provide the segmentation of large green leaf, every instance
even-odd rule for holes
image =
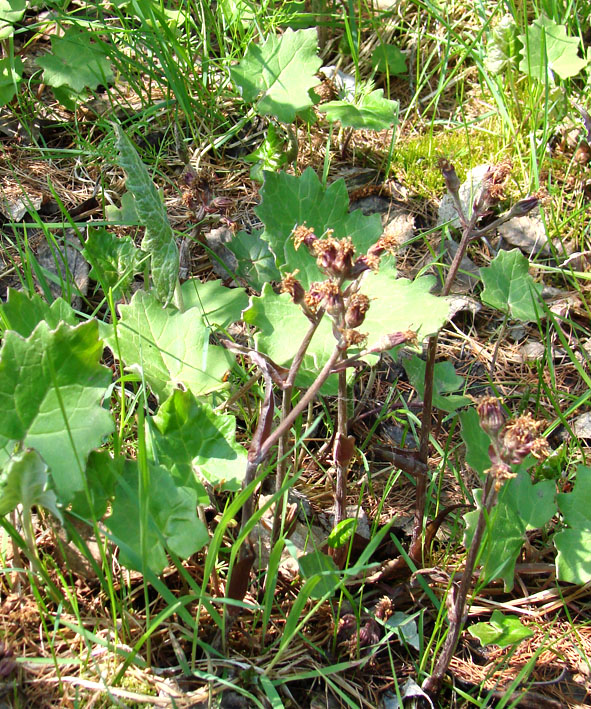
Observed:
[[[0,20],[12,23],[18,22],[23,16],[26,10],[27,4],[27,0],[0,0]]]
[[[182,312],[171,306],[164,308],[153,294],[138,290],[129,304],[119,306],[120,317],[116,334],[111,326],[103,328],[105,340],[117,358],[122,360],[129,369],[143,375],[155,395],[161,400],[166,399],[177,387],[185,388],[200,396],[226,387],[221,378],[230,366],[231,359],[225,348],[209,344],[210,328],[205,325],[199,308],[191,308]]]
[[[318,550],[301,556],[298,559],[299,568],[303,579],[308,580],[315,577],[319,577],[319,581],[309,596],[316,599],[322,597],[327,594],[333,594],[338,587],[341,581],[336,564],[331,557]]]
[[[161,195],[158,191],[132,143],[119,125],[116,125],[117,142],[120,153],[120,163],[127,175],[127,188],[134,195],[137,213],[141,223],[145,228],[145,234],[141,244],[142,250],[151,256],[151,276],[158,297],[165,306],[171,301],[178,280],[179,264],[179,254],[172,229],[168,220],[164,203]]]
[[[361,286],[361,292],[368,296],[371,304],[360,330],[368,335],[368,343],[370,347],[385,334],[412,330],[416,332],[420,341],[437,332],[447,320],[449,305],[446,298],[435,296],[431,292],[435,285],[435,277],[425,276],[411,280],[398,277],[393,256],[385,255],[381,260],[378,272],[370,271],[365,274]]]
[[[23,291],[19,291],[8,288],[7,302],[0,305],[0,317],[1,329],[12,329],[23,337],[28,337],[40,322],[45,321],[50,329],[55,329],[62,321],[75,326],[78,323],[73,310],[69,304],[61,298],[57,298],[50,305],[37,294],[29,296]]]
[[[125,461],[123,457],[113,458],[109,452],[104,451],[92,451],[89,455],[86,472],[87,485],[85,490],[77,492],[72,501],[71,508],[73,512],[87,519],[100,520],[106,512],[109,501],[113,498],[117,481],[123,472]]]
[[[284,123],[291,123],[298,113],[313,105],[309,92],[318,82],[316,74],[322,63],[321,59],[316,55],[317,41],[316,29],[310,29],[294,31],[288,28],[282,36],[272,35],[261,45],[249,44],[246,54],[238,66],[231,68],[231,78],[240,89],[243,99],[251,104],[257,101],[256,110],[263,115],[272,115]]]
[[[435,363],[433,378],[433,395],[432,400],[435,407],[447,412],[452,412],[459,408],[471,404],[471,399],[465,396],[451,393],[463,388],[464,378],[456,374],[453,364],[448,361]],[[414,357],[404,360],[403,364],[410,381],[421,398],[424,396],[424,388],[426,363],[416,355]]]
[[[568,36],[564,25],[556,24],[553,20],[542,14],[527,27],[526,34],[520,35],[519,39],[523,45],[523,55],[519,65],[520,70],[541,82],[553,81],[553,73],[557,74],[562,80],[576,75],[587,65],[588,61],[579,57],[578,52],[580,42],[578,38]]]
[[[366,95],[362,95],[355,103],[343,100],[337,100],[325,103],[317,109],[325,113],[329,122],[340,122],[342,126],[357,129],[363,129],[384,130],[391,127],[397,122],[398,102],[390,100],[384,98],[383,89],[378,89]]]
[[[84,488],[84,471],[88,455],[92,449],[97,448],[114,427],[111,416],[101,405],[101,401],[112,378],[110,370],[99,364],[103,348],[98,336],[97,321],[90,321],[75,327],[63,323],[53,330],[45,322],[41,322],[27,339],[12,331],[6,331],[0,355],[0,435],[15,441],[21,441],[24,447],[36,449],[48,465],[61,502],[68,502],[77,491]]]
[[[492,30],[486,45],[486,56],[485,63],[486,67],[491,74],[500,76],[503,71],[514,68],[517,64],[519,58],[520,46],[517,35],[517,25],[514,18],[510,13],[502,17],[498,23]]]
[[[234,275],[245,280],[251,287],[260,292],[266,282],[280,281],[281,275],[275,264],[275,258],[269,247],[268,242],[261,238],[261,231],[256,231],[249,233],[241,231],[235,234],[233,238],[226,246],[235,256],[238,264]]]
[[[196,473],[201,475],[213,485],[235,490],[239,488],[246,469],[247,450],[236,442],[236,419],[233,415],[216,413],[209,404],[199,401],[189,392],[176,391],[160,407],[157,414],[152,418],[151,436],[155,457],[158,463],[170,471],[178,484],[195,488],[203,505],[208,499],[203,487],[195,478]]]
[[[137,213],[136,200],[131,192],[127,191],[121,195],[120,206],[112,205],[105,206],[105,215],[109,222],[119,225],[132,226],[142,224]]]
[[[89,226],[87,236],[82,253],[91,266],[90,277],[101,284],[106,294],[112,288],[114,301],[120,300],[123,294],[129,289],[135,273],[142,270],[142,260],[147,257],[134,244],[132,239],[127,236],[119,237],[103,228],[95,229]]]
[[[20,505],[29,510],[34,506],[40,506],[49,510],[61,520],[62,515],[57,505],[56,494],[48,488],[49,482],[48,467],[37,451],[29,449],[21,452],[13,457],[0,473],[0,516],[4,516]]]
[[[208,542],[209,537],[206,526],[196,517],[197,495],[194,489],[176,485],[172,476],[161,466],[149,465],[149,483],[143,491],[143,498],[140,506],[138,470],[136,461],[127,461],[124,473],[117,486],[110,516],[104,522],[121,546],[119,558],[122,564],[130,568],[137,568],[128,554],[127,548],[145,563],[150,570],[157,574],[161,573],[167,564],[165,546],[184,560],[200,549]],[[142,546],[141,505],[147,505],[147,525],[144,531]]]
[[[0,468],[6,464],[11,458],[14,454],[16,445],[17,442],[10,439],[4,436],[0,435]]]
[[[489,452],[489,448],[491,444],[491,440],[487,433],[480,427],[480,420],[477,412],[475,408],[470,408],[460,413],[461,429],[461,435],[466,447],[466,463],[478,473],[482,479],[486,471],[490,469],[491,463]]]
[[[248,306],[248,296],[243,288],[229,288],[224,286],[220,280],[202,282],[194,278],[188,280],[182,285],[181,289],[185,310],[192,308],[197,309],[206,324],[212,327],[223,329],[241,319],[242,311]]]
[[[543,481],[533,485],[528,472],[520,471],[517,476],[506,483],[500,491],[498,501],[491,512],[481,558],[483,569],[481,581],[486,583],[496,578],[503,579],[506,593],[513,588],[515,564],[524,542],[526,531],[541,527],[549,521],[556,512],[554,481]],[[479,510],[475,510],[464,515],[467,524],[464,541],[467,549],[471,544],[478,518]],[[475,496],[479,509],[482,503],[482,490],[474,490]]]
[[[27,0],[0,0],[0,40],[6,39],[14,35],[14,29],[13,24],[21,20],[26,10],[27,4]],[[0,61],[0,65],[7,63],[13,63],[10,57]],[[15,58],[15,64],[20,63],[22,75],[22,63],[20,58]],[[3,102],[0,98],[0,106],[8,102],[10,98]],[[0,90],[0,97],[2,97],[3,86]],[[0,68],[0,76],[4,73]],[[2,80],[0,77],[0,84]]]
[[[556,559],[557,578],[562,581],[579,584],[583,584],[591,581],[591,508],[589,504],[591,497],[591,468],[586,466],[579,466],[573,491],[569,493],[559,493],[557,497],[558,507],[564,518],[564,522],[571,527],[558,532],[554,537],[554,542],[558,552]]]
[[[86,86],[94,90],[101,84],[105,85],[113,81],[114,77],[109,60],[103,48],[96,43],[94,33],[88,30],[69,28],[61,38],[53,34],[51,38],[52,53],[37,58],[37,64],[44,69],[43,82],[53,87],[60,87],[65,86],[77,92],[81,92]]]
[[[350,237],[359,253],[365,253],[370,246],[375,243],[382,233],[381,219],[377,213],[367,217],[359,210],[349,213],[349,198],[344,180],[338,180],[324,189],[318,177],[312,168],[307,168],[299,178],[285,173],[266,173],[264,185],[261,190],[261,203],[255,211],[266,226],[262,236],[268,242],[276,258],[276,265],[282,272],[299,270],[298,277],[306,290],[311,282],[325,279],[305,246],[295,249],[291,235],[295,226],[305,224],[321,237],[327,229],[332,229],[336,238]]]
[[[510,251],[501,250],[488,267],[480,269],[480,274],[485,287],[481,294],[481,298],[483,302],[508,314],[515,319],[527,322],[537,320],[537,312],[535,303],[539,303],[539,296],[542,290],[542,285],[535,283],[529,272],[529,262],[517,248]]]
[[[467,630],[471,635],[479,640],[482,646],[494,644],[504,648],[518,643],[534,634],[531,629],[523,626],[519,618],[512,616],[506,616],[498,610],[494,610],[492,614],[490,622],[482,622],[471,625]]]
[[[23,63],[19,56],[12,58],[8,57],[4,59],[0,59],[0,106],[4,106],[10,102],[16,94],[18,85],[22,81]],[[0,40],[1,38],[2,29],[0,22]],[[8,26],[12,32],[12,26],[8,25]]]
[[[378,44],[372,52],[371,63],[374,68],[381,72],[387,73],[392,76],[407,73],[406,57],[405,53],[398,47],[394,45],[382,44]]]

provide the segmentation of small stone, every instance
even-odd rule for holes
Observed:
[[[591,412],[586,412],[577,417],[573,422],[571,426],[573,432],[576,437],[580,439],[591,439]]]
[[[448,319],[451,320],[457,314],[461,312],[469,312],[475,315],[482,310],[482,306],[480,302],[474,298],[466,295],[457,294],[453,294],[448,297],[449,308]]]
[[[522,340],[526,337],[526,329],[522,324],[517,324],[508,328],[508,335],[511,340],[515,342],[518,342]]]
[[[544,355],[545,351],[545,347],[541,342],[535,341],[530,341],[522,346],[519,351],[523,362],[530,361],[540,360]]]
[[[550,247],[544,224],[540,216],[534,214],[520,217],[516,217],[501,225],[498,229],[499,235],[509,244],[518,248],[528,257],[539,254],[549,257],[552,253]]]

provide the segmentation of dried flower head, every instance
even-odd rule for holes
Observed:
[[[538,432],[543,422],[535,421],[529,413],[521,416],[507,423],[499,437],[501,445],[500,455],[505,463],[518,464],[530,453],[540,459],[546,457],[549,453],[547,442],[538,436]]]
[[[513,166],[510,160],[506,159],[495,165],[489,170],[488,177],[490,197],[493,202],[496,202],[504,198],[504,190],[508,176],[510,175]]]
[[[329,275],[341,279],[346,279],[350,278],[354,263],[355,249],[352,241],[348,236],[340,240],[334,238],[330,232],[325,238],[315,241],[312,246],[312,251],[317,258],[317,263],[318,267]]]
[[[296,250],[304,243],[308,248],[311,248],[313,243],[317,240],[317,236],[314,233],[314,229],[311,227],[307,227],[305,223],[296,227],[295,227],[292,233],[292,237],[294,242],[294,246]]]
[[[352,238],[346,237],[339,241],[339,244],[337,256],[334,267],[335,275],[341,275],[346,278],[349,278],[354,262],[355,248],[351,239]]]
[[[488,168],[483,178],[482,183],[473,203],[473,213],[479,216],[485,216],[488,212],[490,207],[495,204],[504,197],[504,191],[506,180],[512,169],[512,164],[508,159]]]
[[[355,279],[367,270],[377,270],[380,262],[379,256],[365,254],[358,257],[353,265],[350,275],[351,279]]]
[[[375,607],[374,614],[375,612],[375,617],[381,620],[387,620],[393,613],[393,607],[392,600],[387,596],[383,596],[378,602]]]
[[[488,473],[494,476],[495,480],[495,489],[498,491],[506,481],[516,477],[516,473],[514,473],[509,465],[498,459],[492,466]],[[495,451],[489,451],[492,460]]]
[[[339,287],[334,281],[327,280],[320,282],[313,282],[305,296],[304,302],[312,313],[316,313],[320,307],[324,308],[329,314],[335,314],[341,311],[343,304],[343,297]]]
[[[365,271],[370,270],[377,271],[380,263],[381,257],[385,252],[395,254],[399,246],[394,235],[382,235],[373,245],[369,247],[367,253],[357,258],[352,266],[349,277],[353,279],[357,277]]]
[[[348,641],[354,634],[356,635],[358,625],[356,617],[351,613],[347,613],[339,619],[337,630],[337,638],[339,642]]]
[[[292,273],[285,274],[280,285],[280,292],[288,292],[295,304],[303,304],[305,300],[305,291],[302,285],[295,277],[298,272],[297,270]]]
[[[320,269],[328,271],[332,271],[331,270],[337,257],[339,244],[338,240],[332,237],[318,239],[313,243],[311,248],[312,252],[317,258],[317,264]]]
[[[343,341],[346,348],[358,346],[364,343],[367,338],[367,334],[363,334],[354,329],[343,329],[342,332]]]

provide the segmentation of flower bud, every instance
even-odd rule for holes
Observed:
[[[355,438],[352,436],[346,436],[340,433],[338,433],[335,438],[335,442],[333,456],[335,464],[344,468],[348,468],[355,454]]]
[[[492,438],[496,438],[505,423],[505,418],[500,401],[496,397],[490,396],[485,396],[480,399],[477,408],[477,412],[480,419],[481,428]]]
[[[364,354],[379,353],[405,343],[416,343],[417,339],[417,333],[411,330],[406,330],[408,331],[389,333],[380,337]]]
[[[481,217],[486,215],[493,201],[491,193],[491,186],[489,181],[485,178],[474,200],[472,209],[473,213]]]
[[[530,196],[518,201],[510,210],[511,216],[515,217],[519,217],[524,216],[537,207],[539,203],[539,199],[534,196]]]
[[[456,172],[453,164],[446,158],[443,157],[438,160],[438,166],[445,180],[446,187],[450,193],[457,194],[460,188],[461,184]]]
[[[365,294],[355,293],[350,297],[345,317],[345,323],[348,328],[357,328],[364,322],[366,312],[369,308],[370,304],[369,298]]]
[[[373,646],[379,643],[381,636],[381,630],[379,625],[374,619],[370,618],[360,627],[358,642],[359,648],[364,648]],[[356,649],[355,645],[351,642],[351,655],[353,656]]]

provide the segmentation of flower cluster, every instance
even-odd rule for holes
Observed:
[[[488,168],[483,178],[480,188],[475,196],[471,212],[478,218],[485,216],[489,213],[490,208],[505,197],[505,186],[512,168],[511,161],[505,160]],[[447,189],[457,204],[461,203],[459,192],[461,185],[453,164],[446,158],[441,157],[438,162],[438,166],[443,176]],[[538,199],[534,196],[529,196],[516,203],[508,213],[504,216],[503,221],[518,216],[523,216],[533,209],[538,205]]]
[[[281,284],[281,291],[289,294],[294,303],[298,304],[310,320],[315,321],[322,313],[327,313],[333,321],[333,330],[343,350],[362,345],[367,337],[358,330],[363,323],[370,306],[370,299],[359,291],[359,279],[367,270],[377,270],[382,256],[385,252],[394,253],[397,246],[395,239],[387,235],[381,237],[363,255],[357,255],[352,239],[348,236],[338,240],[330,229],[320,238],[315,234],[314,229],[304,224],[293,229],[292,237],[296,250],[304,245],[315,258],[318,268],[326,275],[325,280],[311,283],[307,292],[297,278],[297,271],[284,275]],[[382,338],[363,354],[379,352],[416,339],[416,333],[408,331],[403,333],[390,333]]]
[[[363,616],[359,624],[355,615],[348,613],[340,618],[337,630],[337,639],[339,646],[347,652],[352,660],[362,652],[368,650],[373,646],[377,645],[383,636],[383,622],[387,621],[393,612],[392,600],[385,596],[380,599],[373,610],[373,614]]]
[[[496,478],[498,487],[505,480],[515,476],[510,466],[521,463],[530,453],[538,459],[544,459],[549,453],[547,441],[538,435],[543,422],[535,421],[529,413],[507,421],[499,400],[491,396],[485,396],[479,402],[477,408],[481,426],[491,439],[491,444],[489,450],[492,466],[490,471]]]

